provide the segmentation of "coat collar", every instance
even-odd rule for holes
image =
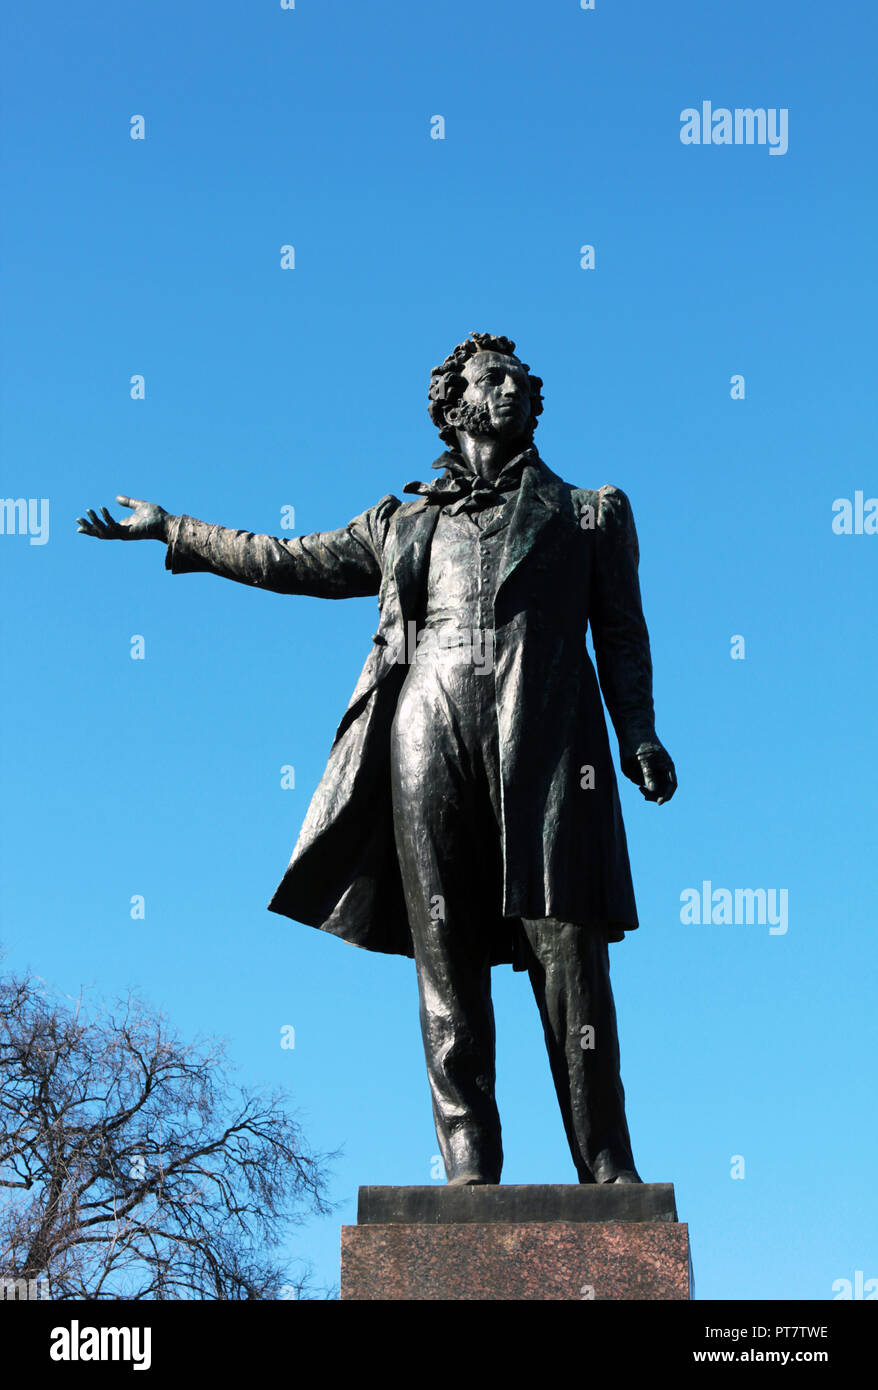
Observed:
[[[483,478],[460,452],[448,449],[432,463],[433,470],[443,469],[443,477],[426,482],[413,481],[405,485],[404,492],[422,496],[429,503],[436,503],[447,508],[450,516],[471,508],[468,504],[471,498],[483,498],[482,505],[489,505],[502,495],[517,491],[521,483],[523,469],[529,461],[538,457],[535,448],[531,445],[506,462],[495,479],[489,480]]]

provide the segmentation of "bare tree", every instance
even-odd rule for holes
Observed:
[[[335,1154],[311,1154],[281,1092],[247,1092],[231,1085],[225,1072],[225,1045],[212,1041],[184,1044],[164,1020],[133,996],[111,1009],[56,998],[37,978],[3,976],[0,989],[0,1281],[42,1281],[42,1296],[77,1299],[266,1299],[315,1296],[308,1269],[291,1273],[275,1255],[291,1226],[333,1209],[326,1196],[327,1166]]]

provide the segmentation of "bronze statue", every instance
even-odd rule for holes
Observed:
[[[489,977],[492,964],[507,962],[529,974],[540,1012],[567,1138],[580,1182],[638,1182],[625,1114],[607,946],[638,925],[625,836],[600,691],[618,736],[621,768],[650,802],[665,803],[677,789],[673,762],[655,735],[649,640],[639,597],[637,538],[628,497],[614,486],[586,490],[566,483],[545,465],[533,444],[543,387],[506,338],[474,333],[432,371],[429,410],[447,450],[433,465],[442,476],[404,487],[412,502],[389,494],[341,529],[288,540],[227,529],[120,495],[131,516],[117,523],[105,508],[78,519],[81,532],[101,538],[158,539],[167,543],[166,566],[174,573],[204,571],[275,592],[337,598],[377,594],[380,623],[271,910],[376,951],[415,957],[422,1029],[438,1139],[450,1184],[498,1183],[502,1168],[501,1128],[494,1097],[495,1041]],[[601,689],[585,646],[590,624]]]

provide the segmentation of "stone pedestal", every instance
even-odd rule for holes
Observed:
[[[341,1299],[346,1300],[684,1300],[692,1297],[692,1275],[687,1226],[678,1222],[672,1184],[634,1185],[508,1185],[465,1187],[363,1187],[359,1189],[358,1224],[341,1230]]]

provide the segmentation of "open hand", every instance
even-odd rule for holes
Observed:
[[[159,506],[146,501],[119,495],[115,500],[123,506],[133,509],[132,515],[117,522],[105,507],[101,507],[102,520],[94,510],[88,510],[87,517],[77,517],[78,532],[102,539],[136,540],[141,539],[154,539],[168,541],[168,525],[173,517]]]

